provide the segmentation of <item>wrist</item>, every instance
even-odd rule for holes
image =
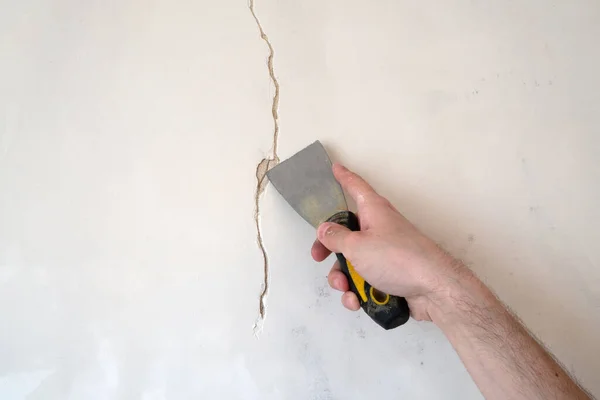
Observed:
[[[428,313],[432,321],[439,327],[443,329],[448,326],[468,322],[474,310],[481,307],[488,308],[495,301],[495,297],[491,291],[478,279],[476,275],[459,260],[449,257],[445,262],[445,268],[438,274],[437,284],[430,293],[428,305]]]

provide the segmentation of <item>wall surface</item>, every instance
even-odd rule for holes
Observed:
[[[264,158],[286,158],[318,138],[325,144],[333,158],[358,171],[420,228],[472,267],[585,386],[600,397],[600,160],[600,51],[600,6],[594,0],[501,2],[484,0],[452,0],[441,2],[330,0],[256,0],[253,9],[267,37],[262,37],[246,0],[194,1],[2,0],[0,20],[0,391],[1,399],[362,399],[374,396],[417,399],[478,399],[482,397],[441,332],[433,324],[413,322],[386,333],[361,314],[344,311],[325,281],[329,266],[315,264],[308,253],[315,233],[269,185],[258,197],[260,233],[255,225],[256,165]],[[264,284],[264,259],[256,241],[259,232],[269,264],[264,319],[259,317],[259,300]],[[280,129],[274,141],[274,116]]]

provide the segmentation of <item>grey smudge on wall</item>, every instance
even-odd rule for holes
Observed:
[[[331,302],[331,289],[330,289],[326,278],[321,277],[317,277],[313,286],[315,295],[314,298],[314,303],[308,308],[312,308],[312,306],[319,308],[325,303]]]
[[[306,326],[299,326],[291,330],[291,332],[297,353],[297,358],[304,366],[307,373],[307,381],[309,389],[309,398],[315,400],[330,400],[334,398],[330,387],[328,378],[321,364],[321,358],[313,343],[312,336]]]
[[[315,287],[315,291],[318,297],[325,298],[330,297],[331,293],[327,282],[325,281],[326,282],[320,284],[316,283]],[[319,278],[320,281],[323,278]]]
[[[306,327],[304,326],[298,326],[300,327],[293,328],[292,331],[291,330],[293,336],[297,338],[306,334]]]
[[[418,355],[423,354],[425,345],[424,346],[424,342],[422,340],[418,340],[416,344],[417,350]]]

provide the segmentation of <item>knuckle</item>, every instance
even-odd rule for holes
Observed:
[[[385,206],[391,206],[391,204],[388,199],[380,195],[375,193],[373,197],[373,202],[378,205]]]

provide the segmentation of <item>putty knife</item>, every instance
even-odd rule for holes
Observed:
[[[276,189],[294,209],[299,214],[316,229],[323,222],[334,222],[345,226],[354,231],[360,230],[358,219],[356,215],[348,210],[347,204],[341,187],[335,178],[332,171],[332,164],[321,142],[317,141],[267,172],[267,176]],[[374,288],[357,273],[351,263],[347,261],[343,254],[336,254],[343,272],[348,279],[350,289],[356,294],[363,309],[372,319],[385,329],[392,329],[405,323],[409,318],[410,313],[406,300],[401,297],[389,295]]]

